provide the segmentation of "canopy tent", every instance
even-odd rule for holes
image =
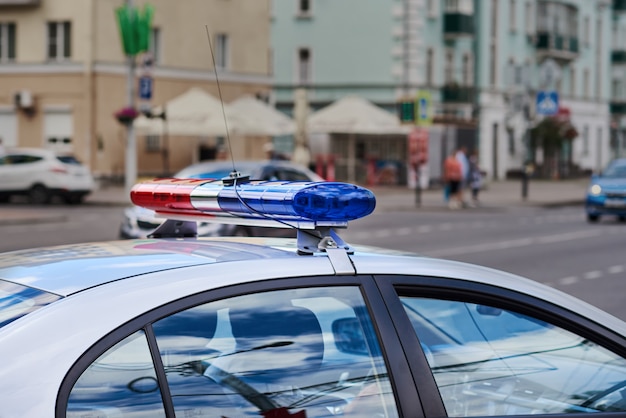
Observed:
[[[402,125],[397,116],[385,110],[358,96],[347,96],[319,110],[308,117],[307,124],[307,131],[310,133],[340,133],[363,134],[406,134],[410,131],[410,127]]]
[[[261,130],[256,128],[253,123],[235,111],[230,109],[226,106],[222,107],[222,102],[199,87],[191,89],[169,101],[161,108],[157,114],[163,109],[165,110],[165,120],[160,118],[148,118],[142,115],[134,121],[134,125],[139,135],[157,135],[164,134],[176,136],[227,136],[227,132],[230,133],[256,135],[266,135]]]
[[[262,101],[255,98],[249,95],[245,95],[228,104],[229,109],[238,115],[240,115],[253,124],[259,131],[263,131],[267,136],[277,136],[294,134],[295,130],[295,124],[291,118]]]

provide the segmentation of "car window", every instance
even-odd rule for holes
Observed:
[[[115,345],[101,356],[84,371],[71,390],[69,397],[66,417],[71,418],[75,417],[118,416],[143,418],[166,417],[156,375],[146,337],[143,331],[138,331]]]
[[[276,291],[235,297],[196,307],[165,318],[152,324],[162,358],[175,410],[177,416],[264,416],[285,409],[294,415],[302,411],[308,417],[339,415],[397,417],[393,395],[379,346],[359,290],[353,287],[319,288]]]
[[[56,157],[58,161],[59,161],[66,164],[81,165],[80,161],[77,160],[74,156],[66,155],[64,156],[58,156]]]
[[[30,155],[20,154],[12,154],[14,155],[9,155],[5,157],[5,164],[21,164],[32,163],[37,162],[42,160],[42,157]]]
[[[311,180],[305,173],[295,170],[287,168],[281,168],[275,168],[275,175],[278,180],[291,181],[306,181]]]
[[[626,164],[624,163],[611,163],[606,169],[603,174],[604,177],[617,178],[626,178]]]
[[[416,297],[400,297],[404,308],[422,345],[448,414],[454,417],[536,414],[549,414],[626,411],[626,360],[587,339],[538,319],[499,308],[464,302]]]

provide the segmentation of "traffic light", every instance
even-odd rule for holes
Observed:
[[[399,118],[402,123],[413,123],[415,120],[415,103],[414,99],[405,99],[407,100],[402,100],[397,103],[397,107],[398,113]]]

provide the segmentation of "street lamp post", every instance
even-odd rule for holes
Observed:
[[[123,51],[126,56],[127,70],[126,90],[127,96],[127,109],[136,115],[135,106],[135,81],[136,55],[141,52],[147,52],[149,48],[149,39],[151,27],[151,23],[154,10],[151,6],[145,5],[142,14],[134,7],[133,0],[125,0],[125,5],[115,10],[122,42]],[[136,136],[133,124],[134,117],[130,117],[129,120],[124,121],[127,132],[125,167],[125,188],[128,193],[136,181],[137,177],[137,157]]]

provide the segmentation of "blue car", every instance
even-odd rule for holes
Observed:
[[[587,192],[586,205],[587,218],[589,222],[597,222],[601,215],[616,215],[620,221],[626,221],[626,158],[612,160],[605,170],[599,174],[592,176],[590,185]]]

